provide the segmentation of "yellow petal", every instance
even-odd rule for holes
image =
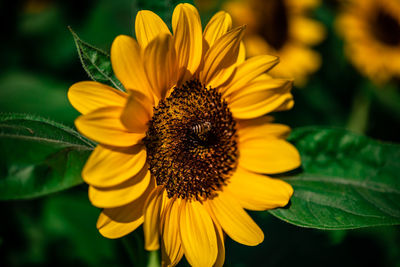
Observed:
[[[180,223],[179,225],[182,244],[186,258],[192,266],[212,266],[216,260],[218,252],[218,247],[216,234],[213,223],[208,213],[202,204],[197,201],[182,201],[180,216]]]
[[[244,41],[245,46],[246,54],[249,57],[266,54],[276,54],[275,50],[271,50],[271,48],[268,43],[264,38],[259,35],[255,34],[251,34],[247,36],[246,37]]]
[[[165,189],[162,198],[162,203],[160,217],[160,224],[159,231],[162,232],[163,230],[163,226],[165,222],[165,217],[166,219],[165,212],[167,211],[167,207],[168,207],[171,201],[173,201],[172,197],[171,199],[169,198],[166,190]]]
[[[285,206],[289,201],[293,193],[292,186],[282,180],[270,178],[266,176],[247,171],[239,167],[229,180],[229,183],[225,189],[233,194],[241,206],[246,209],[255,210],[266,210]]]
[[[208,43],[208,47],[212,47],[216,40],[217,40],[231,29],[232,25],[232,21],[231,17],[228,13],[223,11],[220,11],[214,15],[210,20],[204,30],[203,36],[207,43]]]
[[[195,73],[201,61],[202,55],[202,46],[203,41],[200,17],[196,8],[188,3],[177,5],[173,13],[172,20],[172,26],[174,34],[175,44],[177,55],[180,82],[184,81],[189,78]]]
[[[145,250],[155,250],[159,249],[159,231],[160,215],[162,202],[162,198],[164,189],[162,186],[157,186],[151,193],[147,199],[144,210],[144,223],[143,228],[145,239]]]
[[[246,60],[242,64],[238,65],[237,69],[233,76],[232,81],[230,81],[229,85],[223,89],[223,96],[225,97],[239,90],[248,85],[248,83],[265,72],[272,68],[279,63],[279,58],[275,56],[265,55],[259,55],[261,56],[256,56]]]
[[[222,267],[224,263],[225,259],[225,246],[224,244],[225,236],[222,228],[215,216],[208,203],[204,203],[205,208],[209,214],[214,224],[215,232],[216,230],[218,249],[218,253],[217,258],[213,266],[216,267]]]
[[[295,147],[287,141],[278,139],[258,138],[249,139],[239,145],[240,152],[239,165],[247,170],[259,173],[274,174],[290,171],[300,166],[301,162],[299,153]]]
[[[135,23],[135,27],[136,37],[139,44],[143,49],[156,37],[161,34],[171,34],[168,28],[162,19],[157,15],[153,12],[148,10],[142,10],[137,13]]]
[[[271,123],[271,118],[267,116],[257,118],[248,120],[241,120],[237,121],[238,124],[237,131],[239,138],[239,142],[241,143],[249,139],[260,138],[277,138],[286,139],[290,133],[290,128],[284,124]]]
[[[287,2],[288,7],[296,12],[304,12],[311,9],[315,8],[321,5],[322,0],[309,0],[297,1],[293,0]],[[364,1],[359,1],[360,4],[368,3],[370,2]]]
[[[138,144],[146,134],[131,133],[125,128],[120,119],[123,109],[120,107],[104,107],[82,116],[78,117],[75,121],[76,128],[85,136],[95,141],[105,145],[126,147]]]
[[[236,64],[238,65],[243,63],[245,61],[246,57],[246,49],[243,41],[241,41],[240,44],[239,49],[239,53],[238,55]]]
[[[128,234],[137,229],[143,222],[143,217],[142,213],[138,214],[138,208],[131,205],[130,204],[131,208],[127,211],[119,211],[121,215],[119,216],[128,218],[129,216],[131,221],[123,219],[125,222],[119,222],[111,219],[106,215],[102,212],[99,217],[98,221],[100,222],[97,227],[102,235],[107,238],[114,239],[122,237]],[[124,208],[120,207],[118,208],[114,208],[115,210]]]
[[[81,113],[86,114],[95,110],[99,108],[110,106],[119,106],[121,107],[125,105],[127,95],[123,92],[103,84],[97,82],[91,81],[84,81],[73,84],[70,88],[68,92],[68,98],[73,107]]]
[[[257,26],[262,23],[258,19],[254,14],[254,10],[250,7],[250,2],[240,1],[227,1],[223,3],[223,9],[229,13],[234,19],[234,23],[237,25],[246,25],[250,28],[250,32],[254,32],[256,26]],[[258,10],[258,12],[263,12],[262,10]]]
[[[257,245],[263,241],[264,235],[261,229],[257,225],[234,198],[226,192],[220,192],[219,195],[211,200],[208,200],[207,203],[221,226],[226,233],[235,241],[245,245],[253,246]]]
[[[183,249],[181,243],[181,239],[179,233],[179,212],[181,199],[177,198],[178,199],[171,199],[167,206],[163,215],[164,221],[162,228],[162,262],[162,266],[175,266],[181,259],[183,255]]]
[[[82,176],[85,182],[96,187],[108,187],[117,185],[136,175],[144,167],[146,160],[146,150],[144,146],[138,145],[126,148],[111,148],[100,145],[98,145],[90,156],[85,165],[82,172]]]
[[[131,132],[138,133],[145,133],[148,128],[148,123],[151,118],[153,114],[153,106],[150,100],[146,96],[141,93],[137,91],[130,91],[128,99],[126,105],[121,115],[121,121],[124,126]]]
[[[293,19],[289,27],[291,32],[290,35],[296,40],[304,44],[312,46],[317,44],[322,41],[325,36],[325,30],[322,24],[314,20],[302,17]]]
[[[175,85],[177,81],[178,73],[176,57],[176,53],[172,36],[169,34],[161,34],[155,38],[149,43],[144,52],[144,57],[146,58],[145,65],[145,70],[150,84],[154,93],[159,99],[163,99],[169,89]]]
[[[250,119],[262,116],[270,112],[278,111],[288,109],[292,107],[294,103],[292,94],[290,92],[293,83],[289,80],[281,79],[271,79],[267,80],[261,79],[256,79],[241,90],[237,91],[228,98],[230,109],[233,115],[237,119]]]
[[[135,90],[140,92],[147,96],[149,99],[153,99],[150,87],[145,74],[141,52],[141,50],[135,39],[129,36],[124,35],[120,35],[114,39],[111,49],[111,59],[112,65],[114,72],[117,77],[127,90]]]
[[[146,164],[139,173],[130,179],[116,186],[109,187],[105,188],[96,187],[92,186],[89,187],[89,198],[92,204],[97,207],[106,208],[112,208],[122,206],[127,204],[139,198],[146,190],[153,183],[150,183],[151,179],[150,172]]]
[[[224,239],[224,235],[223,231],[221,227],[218,223],[216,223],[214,224],[217,235],[218,253],[218,255],[216,261],[213,266],[216,267],[222,267],[224,263],[225,259],[225,252]]]
[[[211,86],[215,88],[219,86],[228,80],[231,76],[235,69],[234,67],[238,57],[240,44],[244,33],[244,27],[240,27],[232,30],[224,35],[218,39],[215,43],[206,53],[204,57],[204,64],[203,68],[200,72],[200,81],[207,86]]]
[[[145,193],[141,197],[130,203],[126,205],[120,207],[114,208],[107,208],[102,211],[98,219],[97,223],[97,227],[99,231],[104,237],[111,238],[119,238],[128,234],[133,231],[139,226],[143,223],[143,210],[146,198],[153,189],[155,185],[149,186]]]

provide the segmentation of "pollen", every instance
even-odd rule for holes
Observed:
[[[194,199],[199,200],[215,196],[231,175],[236,167],[238,155],[236,130],[234,120],[227,104],[215,89],[206,87],[196,80],[192,80],[179,87],[174,88],[169,97],[159,102],[158,106],[154,108],[154,114],[149,123],[149,127],[144,140],[146,146],[150,172],[156,179],[157,185],[164,185],[170,198],[175,196],[184,199]]]

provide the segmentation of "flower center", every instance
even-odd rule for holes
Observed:
[[[181,87],[175,88],[169,97],[159,102],[158,106],[154,108],[154,114],[149,123],[149,128],[144,139],[147,151],[147,156],[151,173],[156,179],[157,185],[164,185],[170,198],[174,196],[186,199],[194,198],[197,200],[212,197],[226,182],[231,175],[236,165],[238,155],[237,148],[235,122],[226,102],[222,99],[220,94],[213,88],[206,88],[195,79],[186,83]]]
[[[254,7],[259,17],[258,21],[261,21],[260,25],[258,30],[260,35],[264,37],[267,41],[274,49],[278,51],[283,47],[286,42],[288,38],[288,25],[287,8],[283,0],[271,0],[265,1],[255,1]]]
[[[374,36],[379,40],[385,44],[391,46],[395,46],[400,44],[400,21],[384,10],[380,8],[375,18],[371,22],[371,30]]]

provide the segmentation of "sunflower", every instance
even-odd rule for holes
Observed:
[[[296,86],[304,86],[307,80],[308,76],[318,70],[321,64],[321,59],[319,54],[309,47],[321,42],[325,35],[324,27],[318,22],[312,19],[307,17],[307,13],[314,8],[319,5],[319,0],[313,0],[302,1],[294,0],[234,0],[227,3],[224,9],[231,13],[235,23],[242,25],[247,25],[247,35],[244,39],[247,55],[252,56],[264,54],[268,54],[275,55],[280,57],[280,64],[269,73],[273,76],[278,77],[294,78]]]
[[[345,50],[348,57],[361,73],[377,83],[385,83],[391,79],[400,77],[400,2],[389,0],[352,0],[345,3],[342,14],[338,17],[337,24],[338,31],[342,34],[345,40]]]
[[[172,18],[173,35],[160,17],[150,11],[140,11],[136,17],[135,28],[137,40],[120,34],[114,41],[111,48],[111,61],[114,72],[126,89],[122,92],[101,83],[90,81],[78,82],[69,89],[68,96],[71,103],[82,115],[75,120],[76,128],[83,134],[99,143],[88,160],[82,172],[83,179],[89,184],[89,198],[94,206],[102,208],[97,224],[100,233],[107,238],[118,238],[128,234],[143,224],[146,250],[156,250],[161,248],[163,266],[175,266],[184,255],[192,266],[221,266],[224,261],[224,233],[237,242],[253,247],[263,241],[264,236],[262,231],[244,210],[265,210],[286,206],[293,192],[292,187],[284,181],[268,177],[262,174],[275,174],[291,170],[300,166],[300,158],[296,148],[284,140],[290,130],[287,126],[273,123],[271,117],[264,115],[270,112],[292,108],[291,80],[272,78],[265,73],[279,62],[277,57],[265,55],[253,57],[246,60],[240,44],[244,33],[244,27],[231,29],[231,18],[226,12],[220,12],[213,16],[203,33],[198,12],[191,4],[179,4],[174,10]]]

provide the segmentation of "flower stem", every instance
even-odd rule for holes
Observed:
[[[155,251],[150,251],[149,254],[148,262],[147,267],[159,267],[161,266],[160,261],[159,251],[157,250]]]
[[[161,267],[160,260],[159,251],[145,251],[143,241],[143,236],[134,233],[122,238],[121,240],[132,266],[138,266],[157,267]]]
[[[352,108],[347,124],[347,129],[356,133],[365,134],[368,124],[370,107],[371,105],[371,93],[368,89],[364,88],[359,88],[354,99]]]

